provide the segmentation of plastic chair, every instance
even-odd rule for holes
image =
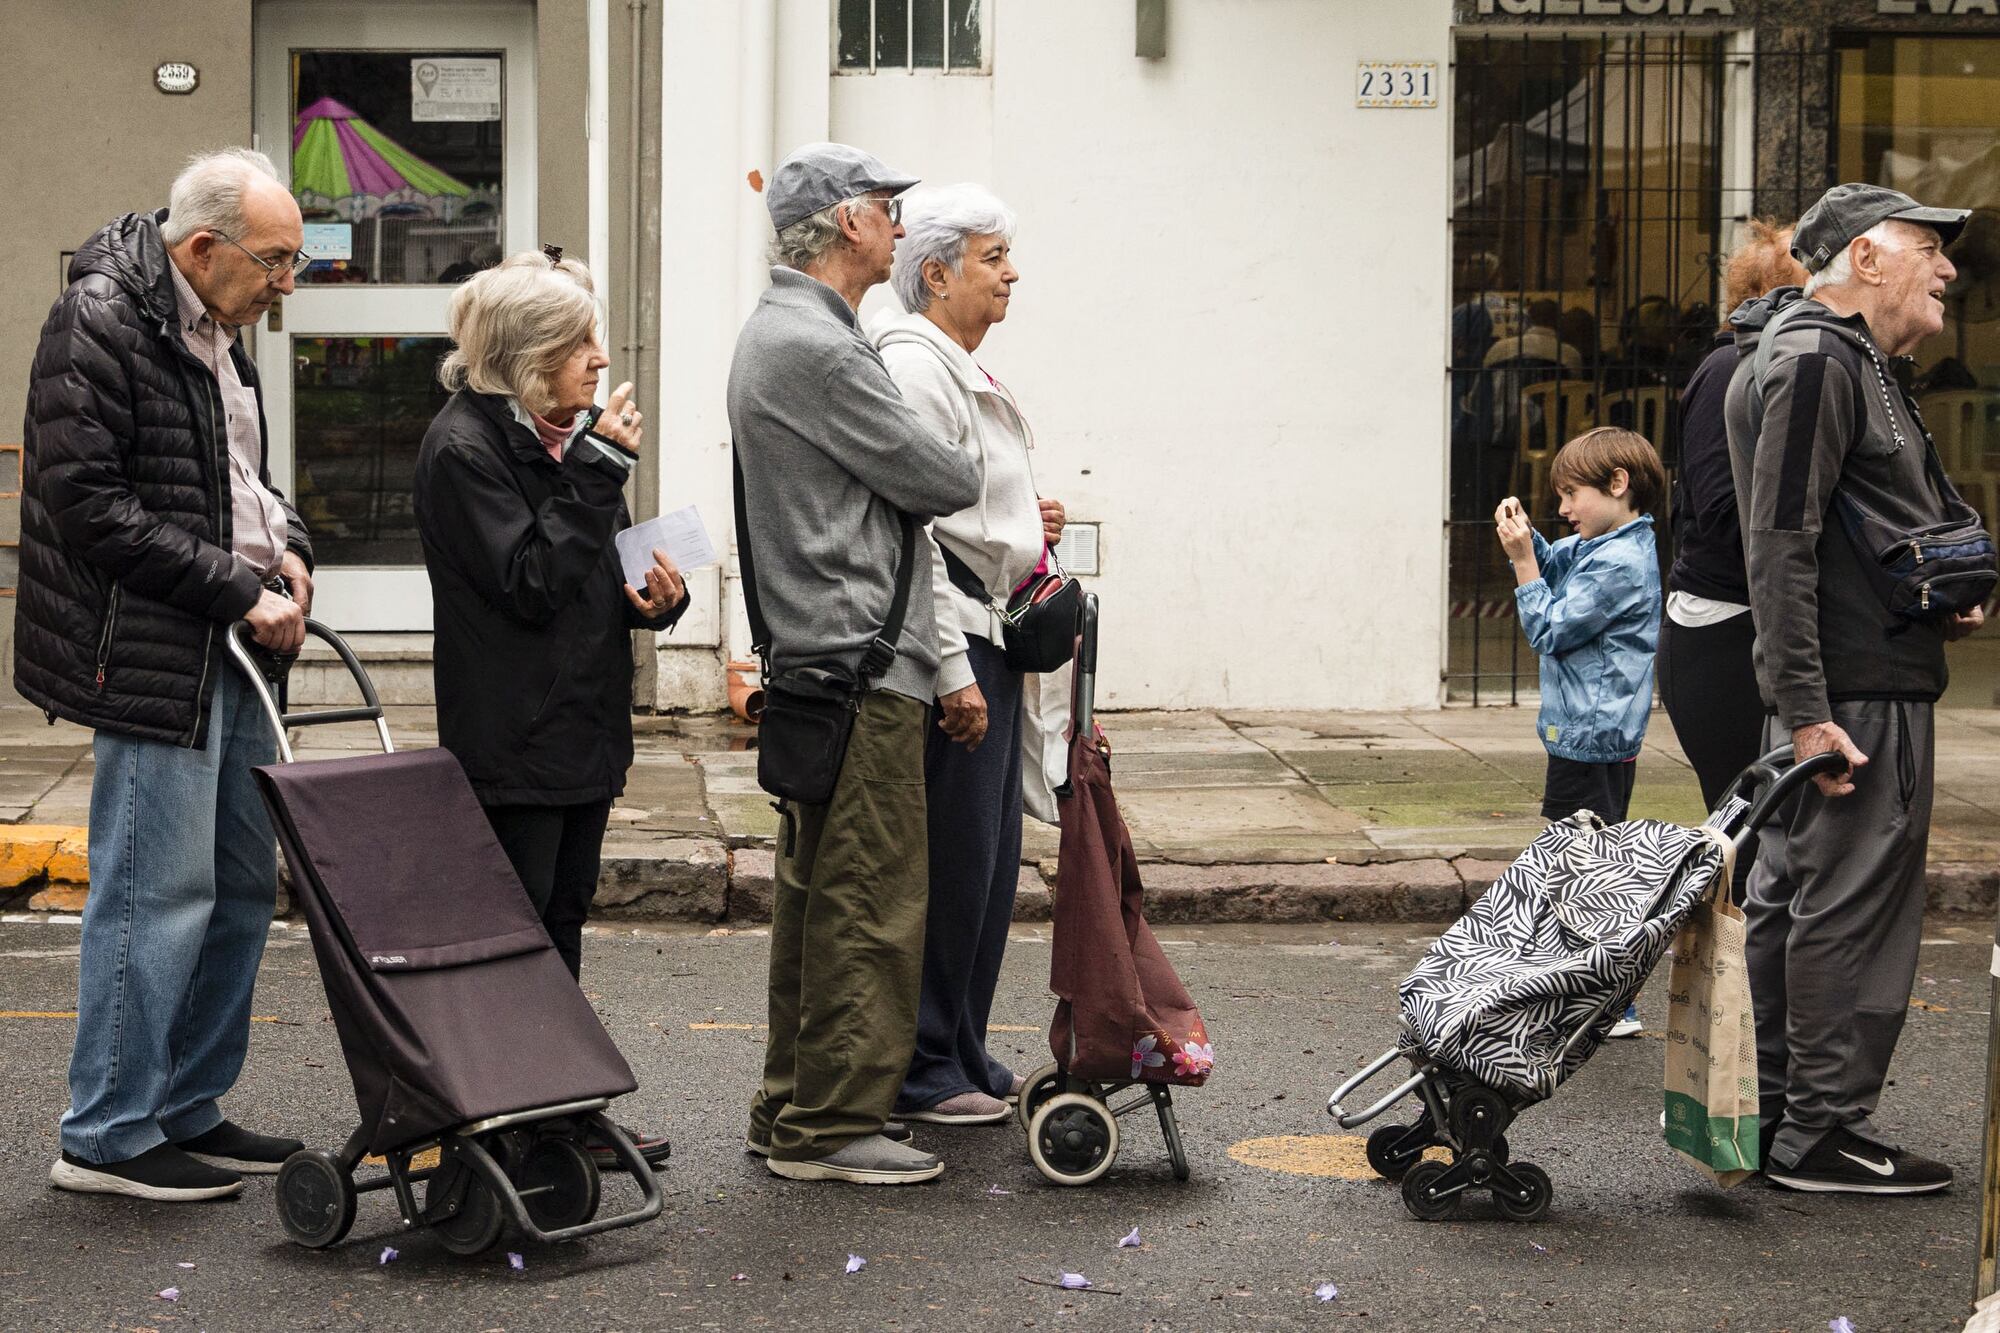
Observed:
[[[1525,385],[1521,389],[1522,408],[1519,425],[1518,474],[1525,479],[1518,492],[1532,520],[1543,521],[1555,510],[1550,485],[1550,473],[1555,455],[1565,442],[1591,426],[1591,383],[1578,379],[1553,379]]]

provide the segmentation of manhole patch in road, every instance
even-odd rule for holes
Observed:
[[[1358,1180],[1377,1179],[1377,1174],[1366,1160],[1366,1136],[1330,1135],[1285,1135],[1241,1140],[1228,1149],[1229,1158],[1243,1164],[1292,1175]],[[1443,1148],[1433,1148],[1424,1155],[1448,1161],[1448,1153]]]

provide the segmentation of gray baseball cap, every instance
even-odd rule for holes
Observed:
[[[919,183],[919,179],[894,170],[869,153],[846,144],[823,142],[801,146],[777,166],[766,192],[767,207],[775,229],[779,231],[809,216],[842,201],[883,189],[899,194]]]
[[[1798,221],[1791,250],[1809,273],[1817,273],[1856,239],[1884,220],[1899,220],[1936,229],[1943,245],[1949,245],[1962,231],[1971,210],[1922,206],[1907,194],[1886,187],[1862,183],[1845,183],[1830,188]]]

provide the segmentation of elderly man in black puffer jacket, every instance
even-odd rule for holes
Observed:
[[[243,1172],[275,1172],[299,1142],[251,1132],[225,1120],[216,1102],[236,1081],[247,1047],[251,995],[276,894],[276,847],[249,769],[273,759],[275,739],[254,695],[225,657],[224,636],[242,619],[263,647],[282,654],[298,649],[310,596],[310,546],[298,516],[269,485],[258,378],[236,335],[291,289],[303,234],[299,211],[263,154],[234,150],[196,157],[173,185],[169,209],[117,218],[84,243],[43,329],[32,369],[25,430],[20,589],[16,622],[16,688],[48,713],[95,729],[89,852],[91,891],[83,920],[77,1030],[54,1185],[173,1202],[238,1193]]]

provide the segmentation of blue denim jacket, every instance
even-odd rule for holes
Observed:
[[[1593,540],[1572,536],[1552,544],[1536,531],[1533,544],[1543,578],[1516,588],[1517,611],[1523,630],[1541,660],[1538,733],[1550,755],[1590,763],[1618,762],[1638,756],[1649,718],[1662,595],[1652,516],[1645,515]]]

